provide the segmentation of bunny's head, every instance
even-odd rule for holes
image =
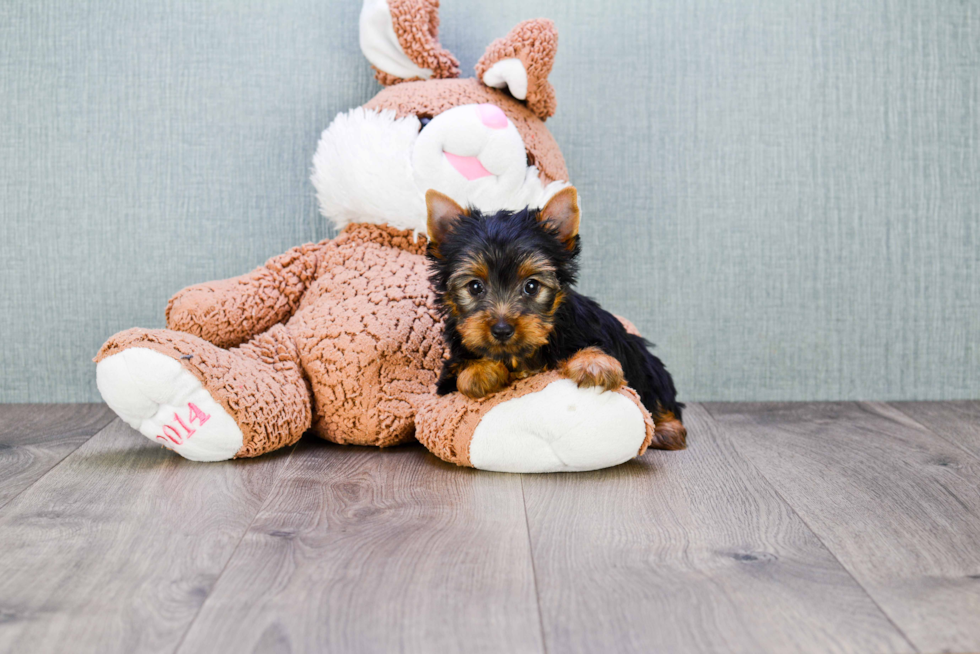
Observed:
[[[551,21],[541,19],[522,22],[506,37],[491,44],[476,66],[477,78],[459,79],[458,61],[437,42],[438,0],[365,0],[360,19],[360,46],[385,88],[364,106],[338,115],[322,135],[314,159],[313,179],[322,213],[339,228],[353,222],[384,224],[425,234],[426,227],[425,191],[435,189],[459,203],[490,211],[540,208],[560,189],[568,185],[564,159],[543,121],[555,112],[555,92],[548,80],[556,52],[557,34]]]

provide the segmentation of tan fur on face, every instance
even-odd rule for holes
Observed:
[[[535,353],[548,342],[553,327],[552,318],[564,299],[554,274],[554,267],[546,258],[533,255],[521,262],[518,272],[521,282],[534,277],[541,285],[536,312],[524,313],[514,300],[502,300],[490,308],[475,312],[460,321],[457,327],[465,346],[471,351],[506,361],[512,371],[523,370],[534,364],[529,360],[535,358]],[[450,309],[458,319],[460,315],[476,308],[476,302],[465,289],[465,284],[474,279],[486,282],[489,274],[489,264],[478,254],[474,254],[461,264],[460,270],[451,277],[450,286],[453,290],[449,303]],[[501,343],[492,336],[491,328],[502,318],[514,327],[515,333],[507,342]]]
[[[465,286],[471,281],[477,280],[486,283],[489,273],[489,267],[486,261],[479,252],[468,256],[461,261],[456,271],[450,277],[448,281],[449,291],[446,295],[446,300],[456,317],[475,308],[477,300],[471,296]]]
[[[509,372],[504,364],[490,359],[481,359],[474,361],[468,362],[467,366],[459,373],[457,380],[457,388],[462,394],[472,398],[482,398],[503,388],[507,385],[509,378]]]
[[[444,303],[449,310],[451,315],[456,318],[458,318],[460,314],[460,308],[454,301],[451,294],[447,294],[444,299]]]
[[[536,254],[529,256],[520,263],[518,269],[518,278],[522,284],[530,279],[536,280],[541,286],[535,302],[540,311],[542,326],[547,329],[544,341],[536,346],[544,345],[552,328],[551,320],[564,300],[565,296],[556,277],[554,265],[546,258]]]
[[[467,317],[459,323],[457,329],[466,348],[472,352],[512,361],[512,365],[516,367],[522,365],[515,355],[535,352],[541,347],[546,344],[552,330],[552,325],[536,314],[522,314],[509,318],[515,329],[514,337],[502,344],[492,335],[491,328],[498,320],[497,313],[490,311],[479,311]]]
[[[486,260],[481,253],[471,253],[464,258],[457,264],[456,269],[449,278],[448,285],[454,292],[462,292],[465,285],[474,278],[486,283],[489,273],[489,266]]]
[[[518,277],[523,280],[540,277],[550,278],[554,278],[555,268],[546,257],[536,254],[532,254],[523,260],[518,267]],[[542,282],[548,280],[538,280]]]
[[[462,339],[464,346],[472,352],[486,352],[494,347],[495,340],[489,328],[495,323],[489,311],[480,311],[466,317],[457,327]]]
[[[598,387],[605,391],[613,391],[619,389],[624,383],[622,367],[618,360],[606,354],[600,349],[596,347],[591,347],[581,350],[563,363],[560,371],[563,376],[573,381],[580,387]]]
[[[552,325],[542,320],[540,316],[533,314],[523,314],[518,316],[515,322],[515,333],[512,339],[516,345],[520,345],[524,349],[533,349],[535,351],[546,344],[552,330]]]
[[[566,296],[563,291],[559,289],[555,294],[555,296],[552,302],[552,307],[548,313],[549,317],[553,316],[564,301]]]

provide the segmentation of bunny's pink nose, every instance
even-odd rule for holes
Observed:
[[[508,121],[506,116],[500,108],[493,104],[479,104],[476,108],[481,121],[484,125],[492,129],[502,129],[507,127]]]

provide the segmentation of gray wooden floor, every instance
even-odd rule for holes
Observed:
[[[418,446],[379,450],[335,446],[313,439],[260,459],[212,464],[188,463],[140,436],[99,405],[0,405],[0,651],[23,652],[961,652],[980,651],[980,402],[692,405],[686,415],[692,443],[686,452],[654,452],[618,468],[595,473],[525,476],[477,472],[443,464]]]

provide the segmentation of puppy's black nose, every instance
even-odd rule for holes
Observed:
[[[515,331],[513,326],[503,321],[499,321],[490,329],[491,333],[495,339],[501,342],[505,342],[511,338]]]

